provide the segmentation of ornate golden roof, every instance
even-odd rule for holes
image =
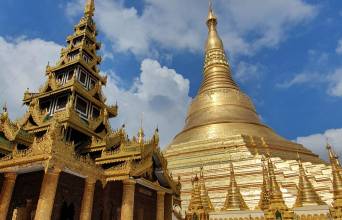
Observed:
[[[302,146],[291,142],[278,135],[270,128],[261,122],[257,112],[250,98],[244,93],[239,88],[232,76],[232,71],[225,52],[223,43],[217,31],[217,25],[218,21],[211,7],[210,7],[207,20],[208,32],[208,37],[206,42],[204,66],[203,69],[203,80],[197,95],[193,100],[188,110],[184,128],[174,139],[166,151],[172,151],[172,148],[177,148],[177,145],[190,142],[197,142],[220,139],[225,139],[237,135],[244,135],[264,138],[270,146],[272,156],[276,152],[275,148],[281,148],[285,151],[292,151],[291,157],[295,158],[297,151],[306,155],[305,159],[311,156],[311,160],[317,160],[318,157]]]

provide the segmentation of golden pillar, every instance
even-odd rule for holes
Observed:
[[[80,220],[91,220],[93,206],[93,202],[95,187],[96,180],[95,179],[87,178],[85,182],[84,192],[83,195],[81,211],[80,216]]]
[[[51,218],[54,202],[56,192],[58,183],[59,175],[61,171],[60,169],[52,169],[54,170],[49,170],[45,173],[41,187],[41,189],[39,198],[36,211],[35,220],[51,219],[49,218]]]
[[[0,195],[0,219],[6,219],[11,199],[15,184],[16,176],[17,176],[16,173],[6,173],[5,176],[5,178]]]
[[[123,189],[122,202],[121,215],[121,219],[129,220],[133,220],[134,212],[134,201],[135,185],[135,181],[133,180],[126,180],[124,181],[123,182]]]
[[[164,200],[165,196],[165,192],[161,191],[158,191],[157,194],[157,220],[164,220],[164,210],[165,204]]]

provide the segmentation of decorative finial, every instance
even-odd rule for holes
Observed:
[[[257,208],[261,210],[267,210],[270,204],[269,201],[270,197],[270,183],[269,179],[268,170],[266,166],[265,161],[264,155],[262,155],[262,167],[263,181],[261,194],[260,195],[260,199]]]
[[[143,128],[143,121],[144,113],[142,111],[141,115],[140,128]]]
[[[212,10],[212,4],[213,6],[212,1],[212,0],[209,0],[209,10]]]
[[[207,21],[207,23],[209,27],[213,24],[215,27],[217,23],[217,19],[213,11],[213,7],[212,0],[209,0],[209,11]]]
[[[3,112],[7,112],[8,110],[7,106],[7,102],[5,102],[3,108]]]
[[[85,8],[84,13],[86,17],[90,17],[94,16],[95,6],[94,0],[87,0]]]
[[[154,133],[153,138],[156,145],[159,145],[159,131],[158,126],[157,126]]]

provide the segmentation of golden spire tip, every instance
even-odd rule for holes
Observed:
[[[95,5],[94,0],[86,0],[86,3],[84,12],[86,16],[93,16],[94,14],[95,9]]]
[[[216,26],[216,21],[217,19],[213,11],[213,5],[212,0],[209,0],[209,11],[208,15],[207,22],[214,20],[215,21],[214,23]]]

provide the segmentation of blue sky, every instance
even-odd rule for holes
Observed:
[[[263,121],[284,137],[304,143],[320,153],[327,136],[338,148],[342,148],[342,58],[342,2],[338,0],[322,1],[296,0],[259,0],[214,0],[214,7],[219,19],[219,31],[223,39],[236,80],[242,89],[252,98]],[[203,47],[206,35],[207,0],[186,0],[149,0],[139,1],[117,0],[96,0],[97,7],[95,19],[98,25],[99,39],[103,44],[101,52],[105,57],[100,69],[111,76],[110,82],[105,91],[109,102],[118,101],[123,116],[113,120],[113,127],[125,123],[130,133],[136,133],[142,114],[146,131],[149,136],[157,124],[161,129],[162,144],[166,145],[181,128],[190,99],[195,96],[201,82],[203,57]],[[44,68],[48,60],[54,62],[58,57],[60,47],[64,45],[66,36],[72,33],[72,28],[82,15],[82,8],[85,0],[2,0],[0,10],[0,51],[1,77],[11,78],[1,83],[0,102],[7,101],[14,117],[18,117],[25,109],[20,107],[20,99],[26,87],[37,89],[44,81]],[[18,80],[17,86],[13,86],[13,80]]]

